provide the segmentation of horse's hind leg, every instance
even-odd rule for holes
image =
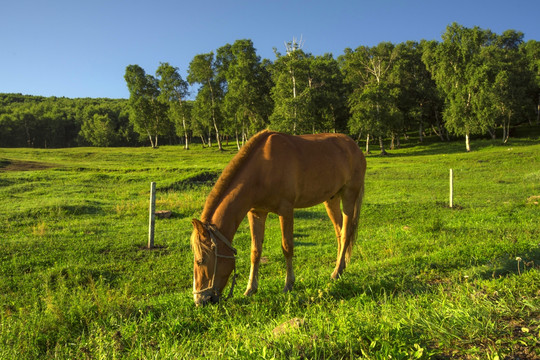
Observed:
[[[337,249],[338,247],[337,253],[339,257],[341,250],[341,228],[343,221],[340,205],[341,197],[336,195],[324,203],[326,208],[327,213],[329,217],[333,224],[335,230],[337,242]]]
[[[283,291],[287,292],[292,290],[295,280],[292,263],[293,257],[294,240],[293,235],[293,208],[286,210],[286,214],[280,214],[279,218],[281,226],[282,234],[282,248],[286,261],[286,273],[285,286]]]
[[[252,295],[256,293],[258,289],[258,273],[262,251],[263,240],[264,238],[265,223],[268,213],[251,211],[248,214],[248,218],[250,225],[252,242],[251,251],[251,264],[250,275],[246,291],[245,291],[244,295]]]
[[[344,190],[342,198],[343,212],[343,220],[341,238],[340,250],[337,257],[336,266],[331,276],[333,279],[337,279],[342,273],[350,259],[353,245],[357,231],[359,214],[362,201],[363,189],[362,187],[358,189],[352,189],[348,188]]]

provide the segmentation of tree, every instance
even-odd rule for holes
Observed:
[[[397,99],[398,89],[395,79],[391,76],[393,67],[397,57],[397,52],[394,45],[390,43],[384,42],[374,47],[361,46],[354,51],[346,49],[342,60],[345,79],[352,89],[349,98],[349,105],[351,113],[351,119],[349,123],[349,130],[354,133],[367,132],[367,148],[369,144],[369,135],[378,137],[382,155],[386,153],[383,142],[383,137],[402,127],[402,116],[397,106]]]
[[[518,51],[524,34],[510,30],[500,36],[488,30],[484,30],[477,27],[469,28],[453,23],[442,36],[443,41],[425,52],[423,59],[446,99],[443,116],[447,129],[457,135],[465,136],[466,151],[470,151],[470,135],[491,133],[495,137],[495,128],[500,124],[503,128],[503,141],[507,141],[510,121],[519,113],[524,106],[523,82],[530,76],[525,73],[527,67]]]
[[[96,113],[93,117],[85,120],[82,125],[81,130],[81,135],[94,146],[99,146],[104,147],[111,146],[116,140],[116,135],[113,123],[108,114],[101,115]]]
[[[209,115],[216,135],[216,139],[219,149],[222,150],[222,145],[220,135],[221,116],[220,115],[219,107],[222,96],[222,90],[221,85],[217,76],[216,65],[213,52],[196,55],[189,65],[187,81],[192,85],[196,83],[202,85],[195,100],[196,104],[195,108],[205,107],[209,109]],[[203,115],[204,111],[196,111],[199,117]]]
[[[423,47],[427,44],[425,41],[421,43],[410,41],[396,45],[397,56],[396,61],[393,67],[392,74],[398,86],[398,100],[397,105],[403,116],[405,128],[414,128],[418,129],[419,138],[421,143],[423,140],[423,134],[426,127],[431,126],[443,141],[444,130],[438,115],[441,110],[441,100],[437,91],[436,85],[422,60]],[[395,134],[391,137],[394,139]]]
[[[534,75],[529,69],[526,56],[520,49],[523,39],[523,33],[512,30],[507,30],[501,35],[497,36],[493,44],[481,49],[482,54],[485,59],[485,72],[484,81],[489,84],[480,98],[485,97],[485,101],[481,101],[477,110],[479,116],[485,116],[495,118],[495,126],[502,126],[503,134],[502,139],[505,144],[510,136],[510,125],[512,121],[518,121],[532,112],[534,104],[528,94],[529,89],[533,87]],[[495,137],[495,129],[488,129],[494,140]]]
[[[309,98],[309,118],[312,124],[312,133],[319,131],[324,132],[334,132],[346,130],[346,125],[348,118],[347,97],[347,93],[343,75],[339,67],[339,63],[335,60],[331,54],[322,55],[311,58],[309,62],[308,84]]]
[[[528,95],[536,104],[536,125],[540,124],[540,42],[535,40],[530,40],[521,45],[521,51],[524,53],[527,60],[528,68],[532,75],[532,82],[530,83],[530,87],[528,91]]]
[[[271,87],[270,75],[266,67],[258,56],[251,40],[238,40],[232,45],[227,45],[217,50],[218,76],[226,81],[226,90],[223,101],[224,112],[236,121],[232,122],[238,145],[239,146],[238,134],[239,130],[244,140],[249,130],[253,133],[265,127],[268,121],[272,103],[269,94]]]
[[[166,134],[170,128],[171,124],[167,116],[167,107],[159,99],[160,92],[158,80],[154,77],[145,73],[144,69],[137,65],[130,65],[126,67],[125,78],[130,94],[129,102],[131,109],[130,121],[132,121],[135,130],[142,136],[148,136],[153,149],[158,147],[158,136]]]
[[[187,82],[183,80],[178,72],[178,68],[172,66],[168,63],[161,63],[156,72],[158,79],[158,84],[160,91],[158,98],[161,103],[167,108],[167,113],[169,117],[176,125],[178,135],[180,135],[178,129],[181,125],[182,133],[184,140],[184,148],[189,150],[188,122],[188,109],[185,109],[185,97],[189,94]]]
[[[309,125],[302,129],[298,129],[305,126],[301,120],[308,118],[309,111],[308,90],[309,59],[312,57],[301,49],[302,43],[294,40],[286,44],[286,55],[282,55],[274,49],[276,59],[271,69],[274,86],[272,89],[272,98],[274,102],[274,109],[270,119],[272,126],[279,130],[295,134],[309,131]]]

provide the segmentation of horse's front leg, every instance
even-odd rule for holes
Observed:
[[[283,291],[287,292],[292,290],[295,280],[292,263],[294,251],[293,250],[294,246],[293,229],[294,218],[293,217],[293,209],[291,209],[284,215],[280,215],[280,221],[282,233],[282,248],[286,261],[286,273],[285,286]]]
[[[264,237],[265,223],[267,216],[267,212],[258,212],[253,210],[247,213],[250,226],[252,243],[251,248],[251,264],[250,275],[246,291],[245,291],[244,295],[252,295],[256,293],[258,289],[258,273],[261,255],[262,255],[262,248]]]

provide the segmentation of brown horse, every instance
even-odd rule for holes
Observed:
[[[362,152],[352,139],[343,134],[323,134],[295,136],[274,132],[264,131],[255,135],[228,164],[208,197],[200,220],[193,219],[194,230],[190,239],[194,255],[194,276],[193,289],[195,305],[200,305],[209,302],[217,302],[235,266],[236,251],[232,245],[232,238],[247,213],[251,231],[251,271],[245,295],[254,294],[258,288],[258,272],[264,235],[265,221],[269,212],[279,215],[282,233],[282,248],[286,261],[287,270],[284,291],[291,291],[295,280],[292,263],[293,253],[293,212],[295,208],[305,208],[324,202],[329,216],[334,226],[338,244],[337,264],[331,278],[339,278],[350,258],[358,224],[358,219],[363,196],[366,161]],[[231,292],[235,281],[235,271]]]

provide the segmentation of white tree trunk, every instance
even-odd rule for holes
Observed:
[[[366,154],[369,154],[369,146],[370,136],[368,132],[366,140]]]
[[[379,142],[381,151],[381,155],[387,155],[387,152],[385,150],[382,136],[379,136]]]

